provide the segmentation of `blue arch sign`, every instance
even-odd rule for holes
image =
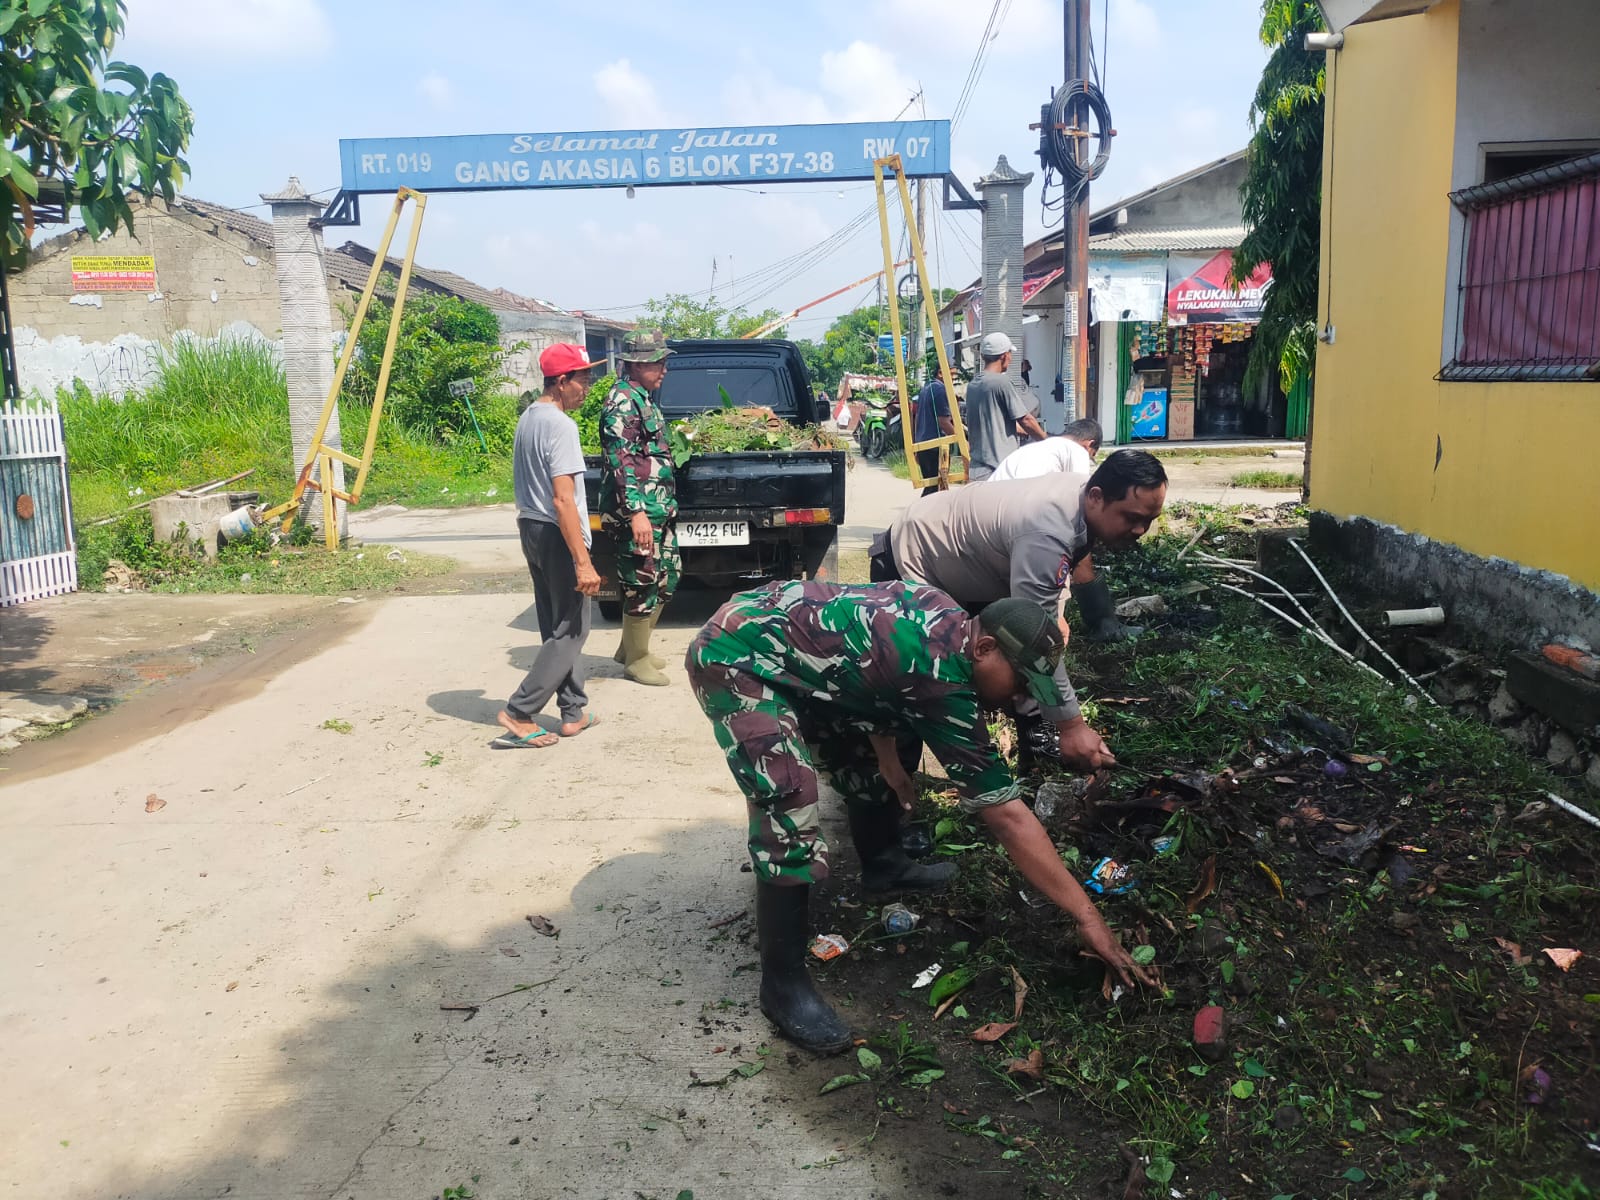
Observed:
[[[874,159],[898,153],[909,177],[940,177],[949,172],[950,124],[945,119],[878,123],[694,128],[563,133],[525,133],[341,140],[342,190],[351,194],[386,192],[404,186],[426,192],[850,181],[872,179]]]

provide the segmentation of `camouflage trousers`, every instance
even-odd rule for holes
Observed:
[[[677,539],[675,520],[653,522],[657,554],[646,556],[634,552],[631,524],[606,513],[602,518],[602,526],[616,547],[616,569],[626,616],[648,617],[668,602],[677,589],[681,574],[681,555]]]
[[[823,721],[800,709],[768,681],[725,661],[709,644],[723,634],[708,626],[691,646],[684,664],[696,697],[710,721],[735,781],[748,801],[748,846],[757,880],[768,884],[799,885],[821,882],[829,873],[829,847],[821,832],[818,789],[819,773],[852,805],[894,804],[895,796],[882,777],[868,735],[860,729]]]

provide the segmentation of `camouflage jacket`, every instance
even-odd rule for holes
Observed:
[[[600,512],[626,521],[634,512],[645,512],[654,523],[673,519],[677,513],[673,458],[668,440],[666,419],[650,394],[632,382],[619,380],[604,402],[600,422],[600,441],[605,462],[600,493]]]
[[[828,727],[919,738],[929,746],[972,808],[1004,802],[1020,794],[1012,774],[991,741],[973,681],[968,645],[976,627],[965,611],[945,594],[927,585],[901,582],[848,586],[798,581],[773,583],[735,597],[712,619],[701,660],[720,660],[757,677],[789,700],[803,716]]]

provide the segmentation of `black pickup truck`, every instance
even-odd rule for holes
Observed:
[[[776,579],[837,577],[837,532],[845,517],[847,451],[833,451],[764,451],[696,454],[677,472],[678,534],[685,583],[729,591]],[[800,351],[792,342],[777,340],[676,340],[668,343],[675,351],[657,400],[670,423],[722,405],[724,391],[738,407],[764,407],[797,426],[827,419],[826,401],[815,401]],[[599,528],[600,457],[588,456],[585,486],[594,537],[592,557],[603,581],[598,603],[603,617],[617,619],[621,612],[613,543]]]

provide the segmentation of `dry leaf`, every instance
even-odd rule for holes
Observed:
[[[1529,956],[1524,956],[1521,945],[1496,936],[1494,940],[1499,947],[1510,955],[1513,967],[1523,967],[1533,960]]]
[[[984,1025],[971,1034],[972,1040],[982,1043],[991,1043],[999,1040],[1018,1026],[1016,1022],[1001,1023],[993,1022]]]
[[[1582,956],[1582,952],[1575,949],[1565,948],[1545,948],[1542,952],[1547,956],[1564,972],[1569,971],[1574,963]]]
[[[1006,1061],[1005,1068],[1008,1073],[1025,1075],[1036,1080],[1041,1080],[1044,1075],[1044,1068],[1042,1052],[1037,1046],[1030,1053],[1027,1059],[1014,1058]]]
[[[520,951],[510,947],[500,947],[499,950],[502,955],[515,958],[521,956]]]
[[[145,804],[145,812],[150,813],[157,812],[166,807],[167,801],[163,799],[153,792],[147,796]]]
[[[530,915],[525,918],[535,932],[547,937],[559,937],[559,928],[547,918],[541,915]]]
[[[940,1019],[957,1001],[960,997],[960,992],[958,991],[945,999],[936,1009],[933,1015],[934,1020]]]
[[[1010,970],[1014,983],[1014,1009],[1013,1022],[1019,1022],[1022,1014],[1024,1002],[1029,990],[1028,985],[1013,965]]]
[[[1210,855],[1202,866],[1200,877],[1187,899],[1186,910],[1189,914],[1196,913],[1206,899],[1212,895],[1216,886],[1216,872],[1217,860],[1216,855]]]
[[[953,1115],[970,1115],[969,1110],[961,1108],[958,1108],[949,1101],[944,1101],[942,1106],[945,1111]]]
[[[1375,763],[1389,765],[1389,760],[1381,756],[1376,756],[1354,753],[1348,753],[1342,756],[1350,763],[1358,765],[1369,765]]]
[[[239,981],[232,981],[227,984],[225,988],[225,992],[233,992],[239,985]]]

